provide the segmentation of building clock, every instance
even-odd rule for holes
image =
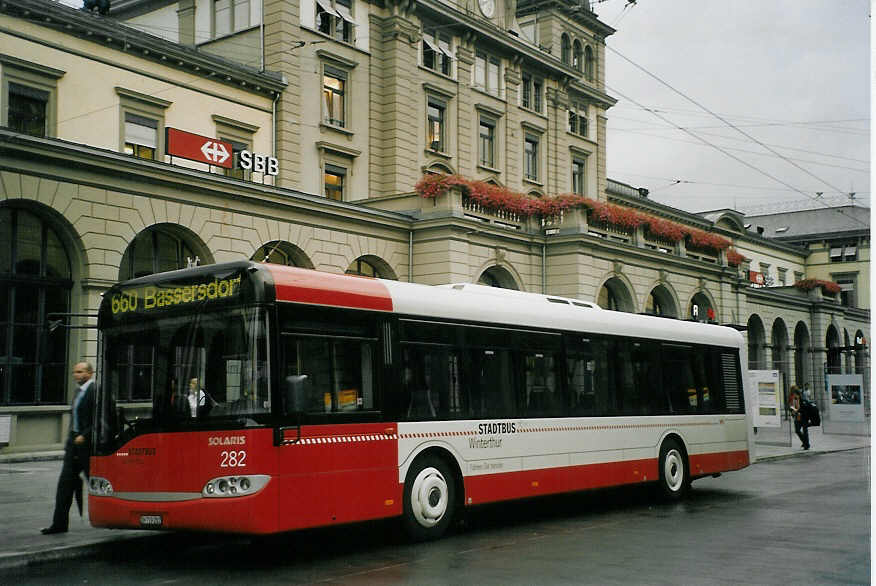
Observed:
[[[492,18],[495,8],[495,0],[478,0],[478,4],[481,12],[487,18]]]

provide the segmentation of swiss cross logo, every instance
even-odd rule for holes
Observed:
[[[208,140],[201,146],[200,150],[204,155],[208,161],[218,164],[222,164],[229,158],[230,154],[224,144],[216,141]]]
[[[211,137],[204,136],[172,128],[166,128],[166,150],[168,155],[174,156],[226,168],[232,168],[232,152],[233,148],[230,142]]]

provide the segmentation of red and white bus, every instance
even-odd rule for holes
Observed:
[[[693,479],[749,466],[753,447],[746,411],[744,338],[733,328],[608,311],[578,300],[469,285],[431,286],[331,274],[271,264],[235,261],[154,275],[115,285],[104,296],[99,318],[101,335],[97,410],[89,495],[91,524],[100,527],[182,529],[264,534],[398,516],[415,539],[439,537],[460,509],[485,503],[625,484],[656,483],[669,498],[681,498]]]

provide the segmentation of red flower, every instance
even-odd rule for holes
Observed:
[[[737,251],[733,249],[729,249],[726,254],[728,264],[732,266],[740,266],[746,259],[742,254]]]
[[[834,282],[818,279],[804,279],[794,283],[794,287],[804,291],[814,290],[817,287],[821,287],[822,291],[833,294],[837,294],[842,290],[840,285]]]
[[[487,210],[512,212],[524,217],[539,216],[543,218],[556,216],[569,209],[582,208],[589,210],[591,220],[631,230],[643,225],[651,235],[675,243],[687,238],[691,247],[711,249],[716,252],[730,247],[731,242],[721,236],[622,206],[591,199],[575,194],[566,194],[550,197],[534,198],[487,182],[470,180],[457,175],[429,174],[420,179],[413,189],[423,198],[436,198],[452,188],[459,188],[463,194]]]

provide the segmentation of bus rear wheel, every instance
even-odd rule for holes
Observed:
[[[659,461],[659,486],[661,496],[665,499],[671,501],[681,500],[687,493],[691,483],[687,458],[679,442],[673,439],[668,439],[661,445]]]
[[[406,477],[403,499],[403,524],[406,531],[413,540],[422,541],[437,539],[444,534],[452,521],[455,509],[456,487],[454,477],[445,461],[435,456],[430,455],[416,460],[410,468]]]

